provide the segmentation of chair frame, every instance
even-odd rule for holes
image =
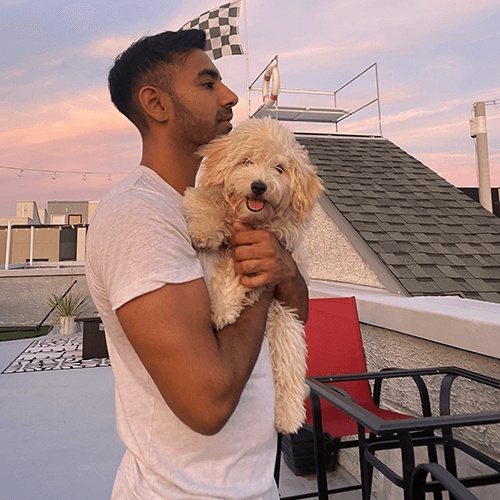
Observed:
[[[435,463],[429,463],[427,464],[421,464],[416,467],[412,475],[411,482],[411,500],[425,500],[425,492],[430,489],[433,485],[440,485],[456,500],[480,500],[469,490],[454,476],[445,468],[439,464]],[[434,479],[431,483],[427,483],[427,477],[430,473]]]
[[[370,372],[362,374],[339,375],[319,377],[308,377],[307,382],[311,389],[311,397],[313,404],[313,419],[315,435],[315,456],[318,474],[318,490],[319,498],[328,499],[325,470],[322,457],[323,447],[321,438],[322,432],[321,408],[319,402],[320,396],[358,422],[359,454],[363,500],[369,500],[371,492],[371,474],[374,467],[395,484],[403,488],[406,500],[411,498],[411,478],[415,468],[414,447],[419,446],[444,446],[446,469],[450,474],[456,477],[455,449],[459,449],[474,459],[493,469],[496,473],[464,478],[459,481],[466,487],[500,483],[500,463],[466,443],[453,438],[452,428],[500,422],[500,411],[480,413],[454,415],[450,414],[451,389],[452,383],[459,376],[495,388],[500,388],[500,380],[456,367],[436,367],[412,370],[392,369],[381,372]],[[440,415],[417,417],[409,420],[385,421],[374,415],[356,403],[341,389],[332,384],[343,381],[367,379],[374,380],[377,388],[373,393],[380,399],[380,385],[385,378],[420,377],[427,375],[443,375],[440,393]],[[384,449],[400,449],[402,454],[403,476],[399,476],[375,456],[375,452]],[[441,489],[433,482],[431,490],[436,498],[441,498]],[[437,457],[429,456],[430,462],[437,463]],[[437,429],[441,430],[441,436],[434,434]],[[370,430],[370,436],[366,438],[366,429]]]
[[[353,342],[360,353],[359,362],[355,365],[357,369],[364,367],[364,374],[366,374],[366,362],[360,329],[355,297],[346,297],[315,299],[310,299],[310,303],[318,301],[319,306],[318,313],[325,310],[322,302],[326,304],[326,310],[333,306],[332,315],[345,318],[356,326],[356,331],[352,330]],[[318,491],[313,493],[290,497],[286,497],[287,500],[294,500],[298,498],[308,498],[320,495],[339,493],[358,489],[362,489],[364,497],[369,498],[371,490],[373,468],[369,462],[360,461],[360,466],[363,477],[362,483],[354,486],[334,488],[327,491],[326,467],[324,462],[323,447],[321,462],[316,461],[316,467],[318,486]],[[429,394],[424,381],[420,375],[413,375],[413,379],[420,395],[422,415],[431,416],[431,408]],[[364,394],[364,398],[370,398],[374,406],[380,407],[380,400],[382,379],[375,379],[373,394],[367,381],[363,384],[364,378],[361,376],[355,380],[366,386],[360,388],[360,394]],[[338,441],[335,446],[338,450],[346,448],[360,447],[359,438]],[[277,485],[279,480],[279,463],[281,443],[281,437],[278,441],[278,451],[275,469],[275,477]],[[437,462],[437,452],[434,445],[430,444],[428,448],[430,461]],[[320,435],[323,436],[322,422],[314,422],[314,408],[315,400],[311,398],[313,409],[312,417],[314,425],[321,429]],[[312,361],[308,359],[312,366],[312,371],[317,373],[321,369],[313,356]],[[359,425],[355,425],[356,430],[347,435],[357,434],[365,439],[365,435]],[[381,439],[370,432],[369,442],[375,442]],[[349,394],[344,390],[338,387],[336,389],[346,397],[350,398]],[[424,436],[429,436],[429,431],[415,433]],[[441,500],[441,495],[436,493],[435,498]],[[320,410],[316,409],[316,413],[321,414]],[[313,334],[313,330],[305,336]]]

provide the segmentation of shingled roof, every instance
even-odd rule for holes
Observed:
[[[312,162],[316,165],[325,184],[327,197],[336,208],[378,257],[410,296],[435,295],[456,295],[467,298],[500,303],[500,220],[416,159],[385,138],[297,134],[297,139],[308,149]]]

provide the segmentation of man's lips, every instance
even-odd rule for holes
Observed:
[[[219,122],[231,122],[232,118],[233,120],[233,115],[231,111],[230,113],[226,113],[220,116],[219,118]]]

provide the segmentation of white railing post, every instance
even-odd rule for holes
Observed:
[[[34,246],[34,227],[32,224],[30,234],[30,266],[33,266],[33,262]]]
[[[6,249],[5,264],[5,270],[9,270],[11,241],[12,225],[10,219],[8,222],[7,235]]]

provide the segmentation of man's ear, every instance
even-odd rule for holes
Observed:
[[[169,114],[171,101],[167,93],[156,87],[152,86],[145,86],[140,89],[138,95],[139,104],[146,116],[148,116],[154,120],[160,122],[165,122],[169,119]]]

